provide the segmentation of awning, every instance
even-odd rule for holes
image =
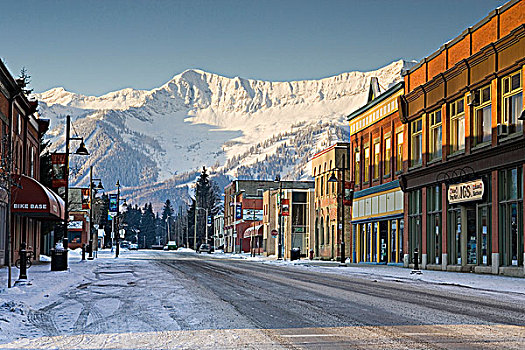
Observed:
[[[258,236],[262,236],[263,234],[262,230],[263,226],[264,225],[258,225],[256,226],[255,227],[255,235],[254,232],[254,227],[252,226],[245,230],[244,233],[244,237]]]
[[[46,219],[57,220],[65,220],[65,205],[64,200],[55,193],[34,179],[24,175],[20,175],[19,181],[15,180],[15,184],[12,188],[12,197],[13,205],[12,212],[17,215]]]

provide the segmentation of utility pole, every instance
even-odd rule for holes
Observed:
[[[196,243],[197,235],[197,221],[198,217],[197,213],[198,203],[198,196],[197,187],[198,185],[196,183],[195,199],[194,218],[194,240],[193,245],[195,252],[197,249]]]

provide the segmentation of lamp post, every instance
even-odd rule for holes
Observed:
[[[116,232],[114,232],[114,234],[116,238],[116,244],[115,257],[118,258],[119,254],[119,249],[120,243],[119,245],[120,235],[120,189],[121,185],[118,179],[116,184],[117,190],[117,214],[115,218],[116,220]],[[127,208],[126,199],[122,199],[124,201],[123,206]]]
[[[71,118],[68,114],[66,117],[66,123],[65,158],[66,162],[65,167],[65,173],[64,177],[66,180],[65,193],[64,191],[65,209],[64,207],[65,216],[63,226],[64,235],[63,240],[63,244],[66,256],[65,263],[66,261],[66,269],[67,267],[67,260],[68,238],[68,231],[69,209],[69,198],[68,200],[69,193],[68,189],[69,185],[69,144],[70,140],[77,140],[81,141],[79,148],[76,150],[75,154],[80,155],[89,155],[89,153],[85,146],[84,142],[83,137],[70,137],[70,118]]]
[[[93,243],[94,239],[93,224],[93,214],[94,196],[98,190],[103,190],[104,188],[102,184],[101,179],[97,179],[93,178],[93,166],[90,166],[90,203],[89,218],[90,226],[89,249],[89,253],[88,260],[93,260]],[[95,186],[94,181],[99,181],[98,186]]]
[[[169,220],[171,216],[169,215],[168,214],[166,218],[167,228],[167,237],[166,246],[170,241],[170,227]]]
[[[282,251],[282,235],[283,237],[282,230],[282,184],[281,180],[280,175],[277,175],[274,181],[279,183],[279,202],[278,223],[278,260],[281,260],[283,256]]]

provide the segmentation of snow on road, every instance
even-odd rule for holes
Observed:
[[[28,270],[28,276],[31,284],[6,288],[7,268],[0,269],[0,348],[56,348],[58,342],[65,348],[150,348],[171,348],[162,344],[173,344],[174,339],[190,348],[233,348],[232,343],[238,348],[252,347],[253,343],[265,347],[275,348],[275,344],[285,344],[282,334],[276,343],[268,330],[259,329],[230,305],[203,288],[199,281],[174,268],[170,270],[160,265],[163,259],[195,259],[198,255],[192,251],[179,252],[123,251],[119,260],[109,251],[99,252],[98,258],[92,261],[81,261],[78,252],[70,252],[69,271],[51,272],[49,264],[35,265]],[[471,294],[493,295],[525,301],[525,279],[498,276],[434,271],[423,271],[423,275],[411,275],[409,269],[387,266],[353,265],[341,268],[338,263],[303,260],[297,261],[277,261],[275,257],[251,256],[244,254],[226,254],[218,252],[208,257],[216,259],[241,259],[262,264],[285,265],[290,268],[333,274],[347,274],[379,281],[395,280],[415,284],[426,283],[425,287],[461,290]],[[519,339],[522,329],[518,329],[516,334]],[[13,269],[15,280],[19,270]]]

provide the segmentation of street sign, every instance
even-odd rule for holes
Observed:
[[[274,229],[271,231],[271,236],[274,237],[274,238],[278,236],[278,231]]]

